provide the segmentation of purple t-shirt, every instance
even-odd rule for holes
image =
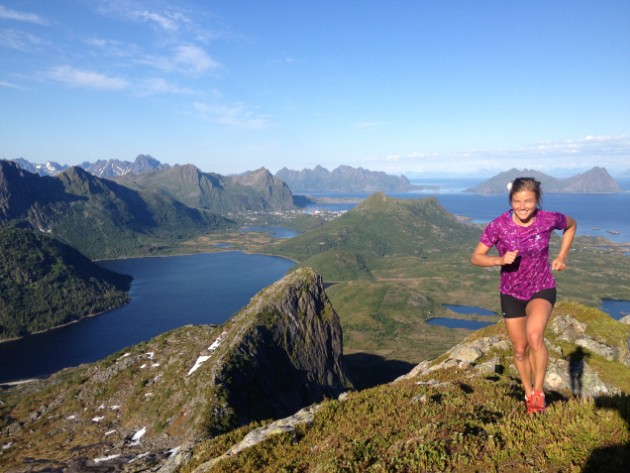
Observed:
[[[542,290],[556,287],[555,279],[552,274],[549,259],[549,241],[554,230],[562,230],[566,228],[567,222],[566,216],[560,213],[540,210],[536,212],[534,221],[527,227],[520,226],[512,221],[512,210],[504,213],[489,223],[481,235],[480,242],[489,247],[496,246],[501,257],[508,251],[518,250],[517,258],[512,264],[501,266],[500,287],[501,293],[509,295],[521,300],[529,300],[536,293]]]

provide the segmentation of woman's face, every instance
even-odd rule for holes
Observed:
[[[536,194],[534,192],[523,190],[525,191],[520,191],[513,194],[511,203],[514,214],[518,220],[517,223],[522,223],[526,224],[530,222],[536,212],[537,204]]]

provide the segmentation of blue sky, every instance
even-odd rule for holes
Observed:
[[[230,174],[265,167],[271,171],[345,165],[399,174],[490,176],[511,168],[538,169],[561,177],[603,165],[614,175],[630,169],[630,1],[383,0],[345,1],[261,1],[19,0],[0,0],[0,159],[24,158],[35,163],[53,161],[70,165],[100,159],[134,160],[138,154],[149,154],[165,164],[194,164],[204,171]]]

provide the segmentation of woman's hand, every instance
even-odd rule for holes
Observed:
[[[552,261],[552,265],[551,266],[552,270],[562,271],[566,269],[567,268],[566,261],[564,258],[558,257]]]
[[[513,250],[515,251],[507,251],[501,258],[501,265],[509,265],[513,263],[517,258],[518,250]]]
[[[501,256],[493,256],[487,255],[491,248],[480,242],[479,242],[471,258],[472,264],[483,267],[500,266],[512,264],[517,258],[518,250],[510,251]]]

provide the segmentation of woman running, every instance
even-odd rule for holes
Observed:
[[[551,270],[565,271],[567,257],[577,229],[576,220],[561,213],[541,210],[541,184],[533,178],[519,177],[511,183],[509,198],[511,209],[489,223],[483,232],[471,259],[472,264],[484,267],[501,266],[500,283],[500,299],[502,313],[513,348],[514,363],[520,376],[524,390],[527,413],[543,413],[546,407],[543,389],[549,356],[544,341],[544,331],[556,300],[556,284]],[[549,241],[554,230],[563,230],[561,246],[557,257],[549,265]],[[498,249],[498,256],[492,256],[488,254],[493,245]]]

